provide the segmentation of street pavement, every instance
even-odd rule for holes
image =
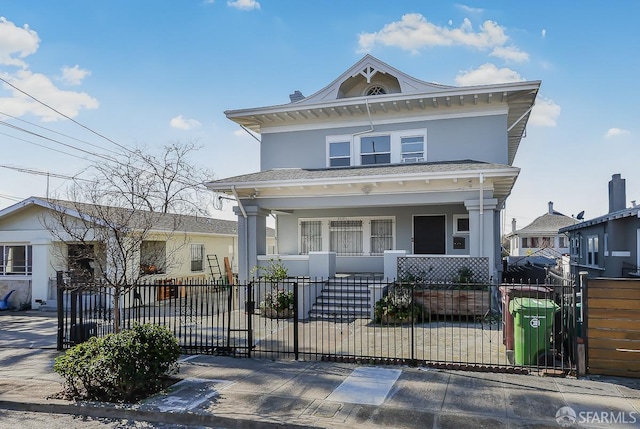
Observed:
[[[65,427],[88,427],[89,419],[109,419],[126,423],[123,427],[141,427],[138,422],[155,422],[170,427],[263,428],[456,428],[548,428],[571,427],[594,428],[640,428],[640,380],[610,377],[562,378],[511,374],[442,370],[391,365],[375,366],[330,362],[304,361],[279,361],[199,355],[181,357],[179,376],[181,380],[166,392],[134,405],[81,402],[53,399],[54,395],[62,390],[62,380],[52,369],[54,358],[60,354],[55,349],[55,315],[38,312],[1,312],[0,317],[0,429],[5,418],[16,419],[16,413],[41,413],[86,416],[71,420]]]

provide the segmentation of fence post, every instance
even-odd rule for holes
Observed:
[[[416,330],[415,321],[415,287],[416,283],[412,281],[411,286],[411,344],[411,351],[410,355],[411,359],[410,364],[412,366],[418,366],[415,358],[415,328]]]
[[[57,310],[58,327],[57,328],[57,351],[62,351],[64,348],[64,305],[63,301],[64,297],[63,288],[61,287],[63,283],[63,275],[62,271],[56,271],[56,288]]]
[[[245,303],[245,312],[247,319],[247,357],[251,359],[251,355],[253,344],[253,338],[252,319],[254,310],[253,307],[253,283],[251,280],[247,285],[247,291]]]
[[[294,357],[296,361],[299,359],[299,329],[298,322],[299,324],[298,299],[299,292],[298,289],[298,283],[294,281],[293,286],[293,294],[294,312],[293,319],[294,317],[293,323],[294,323],[293,327],[294,343]]]

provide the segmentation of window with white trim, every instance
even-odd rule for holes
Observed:
[[[414,136],[410,137],[401,137],[401,162],[405,163],[412,162],[420,162],[424,161],[424,136]]]
[[[343,141],[339,142],[329,142],[329,167],[349,166],[351,163],[351,145],[350,141]]]
[[[344,217],[340,218],[299,219],[299,254],[307,254],[311,251],[332,251],[341,256],[382,255],[385,250],[393,250],[395,246],[395,222],[393,217]]]
[[[0,275],[32,275],[32,246],[28,245],[0,245]]]
[[[326,167],[334,167],[368,165],[380,165],[413,162],[422,162],[427,160],[426,135],[426,129],[413,129],[377,134],[351,135],[331,135],[326,137]]]
[[[370,253],[373,255],[383,255],[385,250],[392,250],[393,244],[393,224],[392,219],[373,219],[371,222],[371,240]]]
[[[391,163],[391,142],[390,135],[381,135],[377,136],[368,136],[360,138],[360,145],[361,165],[368,165],[387,164]]]
[[[569,247],[568,244],[568,240],[567,236],[563,235],[559,235],[558,238],[558,247],[561,248],[565,248]]]
[[[469,216],[465,215],[453,215],[453,224],[454,234],[467,234],[470,232],[469,221]]]
[[[322,251],[322,221],[317,220],[300,221],[300,253],[307,254],[312,251]]]
[[[591,265],[596,266],[598,265],[598,236],[587,236],[587,265]]]

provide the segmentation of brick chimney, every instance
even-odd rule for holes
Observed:
[[[512,218],[512,232],[513,234],[516,230],[516,218]]]
[[[626,180],[621,178],[621,174],[614,174],[609,184],[609,214],[616,211],[626,209]]]
[[[551,200],[548,204],[548,212],[549,214],[553,214],[554,212],[553,206],[553,202]]]

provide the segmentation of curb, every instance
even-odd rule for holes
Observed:
[[[154,410],[145,410],[134,408],[128,408],[108,407],[104,405],[47,403],[19,402],[0,400],[0,409],[16,411],[62,414],[66,414],[99,418],[143,420],[148,422],[187,425],[200,425],[238,429],[327,429],[319,426],[305,425],[286,423],[282,423],[260,420],[230,418],[201,413],[194,413],[189,411],[173,412],[165,412]]]

